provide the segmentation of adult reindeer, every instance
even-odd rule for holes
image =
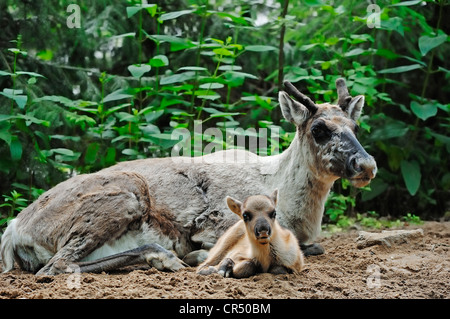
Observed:
[[[279,190],[277,217],[281,225],[291,230],[296,236],[300,244],[312,243],[320,231],[325,201],[335,180],[341,177],[348,178],[357,188],[367,185],[377,172],[376,163],[356,139],[357,124],[364,102],[364,96],[350,97],[343,79],[338,79],[336,83],[338,94],[338,105],[316,104],[297,90],[291,83],[285,82],[286,90],[295,97],[296,101],[283,91],[278,94],[283,116],[296,126],[296,135],[289,148],[279,155],[261,157],[243,150],[229,150],[207,155],[191,163],[168,158],[137,160],[121,163],[93,174],[79,175],[59,184],[42,195],[10,223],[2,238],[1,253],[5,272],[13,269],[14,261],[23,269],[40,274],[54,274],[73,271],[77,266],[81,272],[95,272],[111,270],[122,266],[145,261],[159,269],[176,270],[185,266],[179,258],[193,256],[203,246],[211,246],[239,218],[228,210],[225,200],[226,195],[241,198],[256,194],[269,194],[274,188]],[[305,255],[318,246],[303,246]],[[236,160],[223,162],[223,156]]]

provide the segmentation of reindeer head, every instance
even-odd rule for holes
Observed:
[[[249,196],[243,203],[228,196],[226,198],[227,204],[230,210],[239,216],[245,223],[248,235],[250,239],[260,244],[264,245],[270,242],[273,232],[276,214],[276,207],[278,191],[276,189],[271,196],[259,195]]]
[[[304,152],[310,169],[323,177],[337,178],[341,177],[349,179],[352,184],[357,187],[364,187],[376,176],[377,168],[374,158],[366,152],[357,139],[358,126],[356,122],[361,114],[364,103],[364,96],[360,95],[352,98],[349,94],[344,80],[339,78],[336,82],[338,97],[338,106],[327,103],[317,104],[297,90],[290,82],[283,82],[287,92],[279,91],[279,100],[282,112],[285,118],[297,127],[298,142],[302,144],[301,148]],[[294,96],[297,101],[293,100],[288,93]]]

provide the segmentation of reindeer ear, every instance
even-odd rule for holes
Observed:
[[[280,90],[279,95],[279,100],[282,113],[286,120],[298,126],[300,125],[309,117],[310,113],[308,109],[302,104],[298,102],[293,100],[286,92]]]
[[[274,202],[275,206],[277,205],[278,193],[278,189],[274,189],[276,190],[271,194],[270,199]]]
[[[349,102],[348,107],[346,111],[348,115],[352,120],[357,121],[359,118],[362,112],[362,107],[363,109],[365,99],[363,95],[359,95],[355,97]]]
[[[241,212],[242,202],[241,202],[238,200],[231,198],[233,197],[228,196],[227,195],[226,200],[228,206],[231,211],[239,216],[241,216]]]

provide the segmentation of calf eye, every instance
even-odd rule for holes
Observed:
[[[275,210],[269,213],[269,218],[274,219],[275,219],[276,215],[276,211]]]
[[[244,212],[242,216],[245,222],[246,222],[250,221],[252,217],[251,213],[247,212]]]

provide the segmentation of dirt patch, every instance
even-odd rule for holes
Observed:
[[[279,275],[261,274],[245,279],[222,278],[218,275],[204,276],[197,275],[194,268],[188,268],[176,273],[161,272],[154,269],[135,269],[113,273],[47,276],[38,277],[18,270],[0,275],[0,298],[67,298],[72,299],[83,298],[164,298],[168,299],[179,298],[205,299],[212,298],[340,298],[450,298],[450,222],[428,222],[408,229],[423,228],[424,236],[418,239],[391,247],[373,246],[358,250],[355,240],[358,236],[357,230],[328,236],[324,234],[319,241],[327,252],[323,255],[306,258],[306,269],[299,275]]]

